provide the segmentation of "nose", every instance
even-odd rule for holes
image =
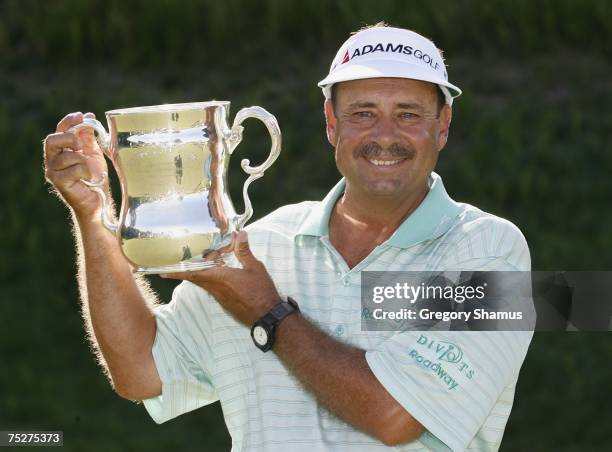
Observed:
[[[392,118],[384,117],[380,117],[373,126],[370,134],[372,141],[376,142],[384,149],[386,149],[393,144],[398,142],[398,128]]]

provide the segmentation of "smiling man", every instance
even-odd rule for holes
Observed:
[[[355,33],[338,51],[327,77],[318,84],[324,91],[328,140],[334,148],[336,164],[343,178],[322,201],[286,206],[253,224],[235,238],[236,265],[196,272],[171,274],[165,276],[182,280],[169,304],[154,306],[151,295],[135,280],[113,236],[99,224],[97,199],[76,183],[80,177],[91,179],[104,160],[90,135],[79,156],[57,150],[79,146],[73,135],[63,132],[83,119],[81,114],[68,115],[45,143],[47,176],[74,212],[84,252],[82,294],[89,311],[96,339],[117,392],[127,399],[142,400],[154,420],[160,423],[219,399],[235,451],[264,451],[383,450],[392,445],[395,450],[498,450],[511,409],[517,377],[532,335],[524,332],[378,332],[361,330],[360,279],[362,271],[530,270],[528,246],[519,230],[507,221],[451,199],[433,168],[448,139],[453,97],[461,91],[449,82],[440,51],[425,37],[404,29],[376,26]]]
[[[418,80],[399,78],[373,78],[341,82],[334,90],[334,100],[325,103],[328,139],[335,148],[336,165],[345,179],[346,186],[343,195],[336,203],[330,225],[330,237],[349,265],[354,266],[369,254],[373,248],[387,240],[396,229],[422,202],[429,190],[428,180],[435,166],[440,151],[446,143],[451,116],[450,105],[438,106],[438,89],[431,83]],[[357,232],[362,237],[365,247],[355,247],[354,236]]]

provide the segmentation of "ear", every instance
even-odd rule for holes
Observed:
[[[452,108],[447,104],[445,104],[440,111],[439,120],[440,127],[438,131],[437,143],[438,145],[438,152],[442,150],[447,143],[450,125],[452,118]]]
[[[333,147],[337,146],[336,145],[336,133],[337,119],[335,116],[332,103],[330,99],[327,99],[324,104],[324,111],[326,122],[326,131],[328,140]]]

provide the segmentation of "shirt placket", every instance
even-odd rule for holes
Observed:
[[[329,334],[340,340],[349,341],[355,328],[360,329],[361,309],[361,282],[360,273],[368,267],[382,251],[381,247],[375,248],[365,259],[352,269],[350,269],[342,257],[329,241],[328,236],[321,237],[321,241],[330,253],[333,259],[334,265],[335,275],[332,298],[333,309],[329,318]]]

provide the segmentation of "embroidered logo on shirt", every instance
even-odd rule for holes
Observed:
[[[420,366],[430,370],[447,385],[449,390],[453,390],[459,386],[459,384],[447,371],[439,362],[435,362],[426,358],[418,353],[414,348],[409,352],[409,356],[413,358]]]
[[[447,363],[460,372],[461,377],[469,379],[473,379],[475,372],[471,365],[466,362],[463,351],[457,344],[447,341],[438,341],[421,334],[417,339],[415,346],[409,353],[409,356],[413,358],[419,365],[432,371],[448,386],[450,391],[460,386],[456,378],[452,376],[442,363]],[[439,360],[432,359],[432,353]]]

